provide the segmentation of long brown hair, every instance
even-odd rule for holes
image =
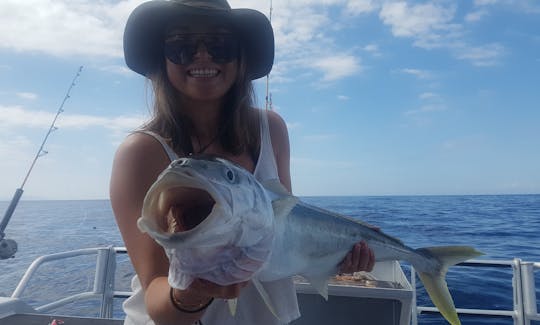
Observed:
[[[252,82],[247,76],[245,61],[242,54],[238,60],[237,78],[231,88],[227,93],[221,111],[219,121],[218,140],[225,151],[237,155],[247,151],[254,157],[260,146],[258,118],[253,119],[254,92]],[[175,152],[182,154],[193,153],[194,149],[191,139],[194,134],[193,124],[188,116],[183,114],[178,92],[168,79],[164,60],[159,69],[149,77],[152,84],[154,96],[153,114],[152,118],[143,128],[157,133],[170,141],[172,147]]]

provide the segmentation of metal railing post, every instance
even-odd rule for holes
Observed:
[[[98,254],[97,261],[93,293],[101,295],[100,317],[105,318],[112,318],[113,310],[114,288],[114,281],[116,266],[116,253],[114,247],[102,248],[98,250]]]
[[[536,288],[535,283],[534,270],[535,264],[531,262],[525,262],[521,264],[522,287],[524,316],[524,325],[530,325],[532,320],[540,320],[537,309],[536,298]]]
[[[513,287],[514,303],[513,305],[515,314],[514,323],[516,325],[525,325],[524,321],[523,298],[523,293],[521,271],[521,260],[515,257],[512,264],[513,275],[512,282]]]
[[[412,301],[411,306],[412,304],[411,320],[411,324],[413,325],[417,325],[418,323],[418,315],[417,300],[416,279],[416,272],[413,266],[411,264],[410,269],[410,273],[412,292]]]

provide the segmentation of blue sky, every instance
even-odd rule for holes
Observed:
[[[276,60],[270,79],[273,106],[287,122],[291,141],[293,190],[298,195],[390,195],[540,193],[540,3],[533,0],[419,1],[335,0],[274,0],[272,21],[276,36]],[[0,8],[0,199],[8,200],[21,184],[33,158],[79,66],[85,66],[56,125],[60,128],[51,135],[45,149],[49,153],[39,159],[25,187],[24,199],[107,199],[111,162],[116,148],[128,132],[148,117],[150,95],[145,80],[124,66],[121,41],[124,24],[131,10],[143,1],[2,0]],[[269,13],[269,0],[230,0],[232,7],[248,7]],[[259,106],[264,106],[265,79],[256,82]]]

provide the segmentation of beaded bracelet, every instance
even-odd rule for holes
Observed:
[[[196,313],[201,311],[205,309],[212,303],[214,299],[213,297],[206,303],[201,303],[201,304],[189,306],[191,307],[195,307],[197,308],[193,310],[189,309],[184,309],[186,308],[182,306],[182,304],[179,300],[178,301],[174,295],[173,289],[171,286],[170,293],[170,299],[174,307],[178,310],[187,313]]]

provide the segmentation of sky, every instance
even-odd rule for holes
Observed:
[[[293,191],[296,195],[401,195],[532,194],[540,191],[540,2],[534,0],[414,1],[369,0],[273,0],[271,17],[276,40],[275,64],[269,78],[272,106],[286,121],[290,135]],[[84,67],[76,81],[44,149],[48,153],[39,158],[25,186],[23,199],[107,199],[112,160],[116,149],[128,133],[149,117],[151,92],[145,79],[125,66],[122,47],[123,28],[131,11],[143,0],[1,0],[0,5],[0,200],[9,200],[22,182],[80,66]],[[270,0],[230,0],[231,7],[256,9],[270,16]],[[258,107],[265,107],[266,78],[255,81]]]

